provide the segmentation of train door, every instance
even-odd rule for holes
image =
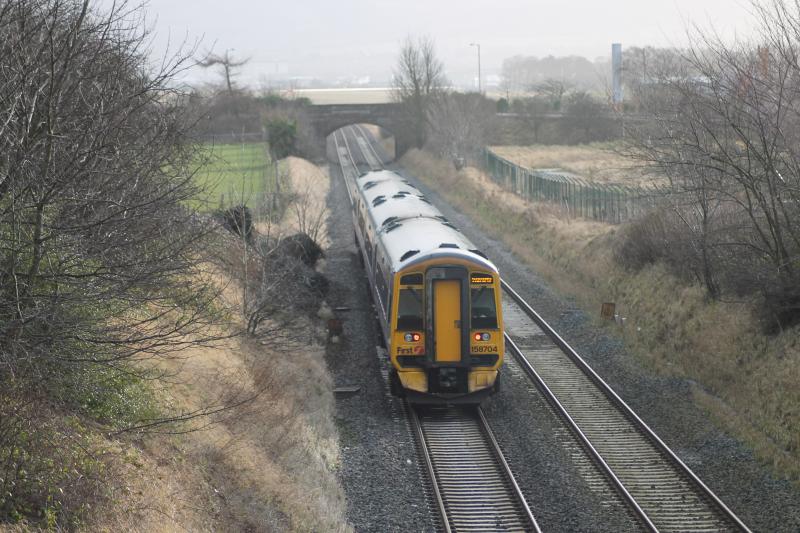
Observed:
[[[461,313],[462,307],[461,303],[462,283],[460,279],[441,279],[433,281],[433,305],[434,315],[433,319],[435,346],[435,362],[460,362],[462,355],[461,351],[462,343],[462,318]]]

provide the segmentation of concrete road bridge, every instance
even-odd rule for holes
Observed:
[[[311,105],[306,108],[307,115],[315,130],[324,139],[336,130],[344,126],[361,123],[378,125],[395,136],[395,152],[399,156],[412,146],[412,140],[409,134],[408,123],[399,104],[395,103],[382,103],[354,104],[337,104]]]

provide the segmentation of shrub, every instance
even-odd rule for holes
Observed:
[[[217,217],[225,228],[234,234],[249,240],[251,239],[253,232],[253,216],[251,211],[247,206],[241,205],[237,205],[218,212]]]
[[[625,225],[620,233],[614,252],[616,261],[625,268],[632,271],[638,271],[647,266],[662,261],[668,261],[670,256],[670,236],[674,234],[674,222],[667,211],[663,209],[649,212],[637,219]]]
[[[291,120],[278,118],[273,118],[267,122],[266,127],[271,153],[275,159],[282,159],[295,153],[297,137],[297,123]]]
[[[76,527],[90,506],[102,498],[105,478],[105,465],[95,454],[94,446],[76,417],[58,417],[41,402],[27,398],[15,387],[0,393],[0,521],[13,522],[32,520],[49,529],[59,526]]]
[[[290,256],[300,260],[309,267],[313,267],[324,254],[322,248],[308,235],[304,233],[298,233],[282,240],[278,245],[277,255],[282,256]]]

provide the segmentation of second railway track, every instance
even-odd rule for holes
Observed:
[[[508,351],[533,381],[557,413],[562,418],[603,474],[629,505],[647,530],[664,532],[708,532],[749,531],[742,521],[684,464],[549,325],[504,281],[504,288],[509,298],[503,299]]]

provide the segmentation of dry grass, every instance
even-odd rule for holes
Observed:
[[[800,327],[769,339],[760,333],[747,303],[738,304],[708,302],[701,287],[688,286],[657,265],[633,274],[624,271],[613,260],[617,227],[579,220],[564,220],[551,208],[530,204],[494,186],[475,169],[455,173],[452,166],[413,150],[401,161],[456,207],[471,216],[484,230],[500,239],[559,291],[572,297],[592,316],[598,316],[602,302],[615,301],[619,313],[627,318],[624,329],[607,323],[610,332],[623,338],[629,351],[660,374],[686,377],[695,383],[694,398],[719,424],[748,443],[762,461],[772,466],[777,475],[800,482],[800,387]]]
[[[285,159],[296,201],[288,208],[283,225],[288,233],[304,232],[309,234],[323,249],[329,247],[329,241],[325,223],[328,214],[326,198],[330,188],[329,176],[323,169],[303,159],[295,157]]]
[[[162,402],[174,409],[190,411],[237,396],[242,397],[260,392],[254,401],[211,418],[198,419],[187,433],[176,435],[145,435],[135,442],[113,441],[115,478],[119,480],[107,508],[95,509],[84,528],[91,531],[348,531],[344,494],[335,473],[339,463],[338,434],[333,422],[334,403],[331,380],[324,360],[326,333],[320,323],[301,316],[291,329],[289,338],[276,345],[243,337],[231,337],[211,346],[196,346],[183,351],[179,357],[161,363],[161,368],[173,376],[157,390]],[[292,159],[289,164],[293,186],[304,186],[311,202],[323,201],[329,184],[327,175],[306,161]],[[222,289],[219,305],[230,309],[231,330],[241,330],[241,289],[224,272],[208,267]],[[298,229],[290,211],[279,229],[285,233]],[[318,229],[322,237],[328,233],[323,220]],[[240,245],[233,239],[231,248]]]
[[[592,143],[591,144],[570,146],[562,145],[504,146],[490,147],[497,155],[525,168],[534,169],[559,169],[574,174],[581,179],[591,182],[632,186],[649,186],[655,184],[664,185],[663,178],[646,173],[640,168],[635,167],[628,159],[614,152],[615,143]]]
[[[183,360],[173,360],[164,368],[172,373],[175,384],[163,389],[164,399],[183,410],[194,410],[229,396],[235,390],[248,394],[263,391],[254,401],[209,420],[199,420],[189,433],[175,436],[147,436],[135,447],[121,443],[119,456],[126,458],[117,472],[126,480],[114,501],[114,508],[95,514],[95,519],[87,523],[87,531],[214,531],[225,530],[252,531],[346,531],[344,495],[334,473],[339,461],[337,433],[332,421],[333,392],[324,361],[324,347],[317,341],[324,338],[324,332],[310,322],[298,322],[298,331],[308,332],[307,343],[296,341],[278,353],[245,338],[233,338],[212,347],[195,347],[185,351]]]

